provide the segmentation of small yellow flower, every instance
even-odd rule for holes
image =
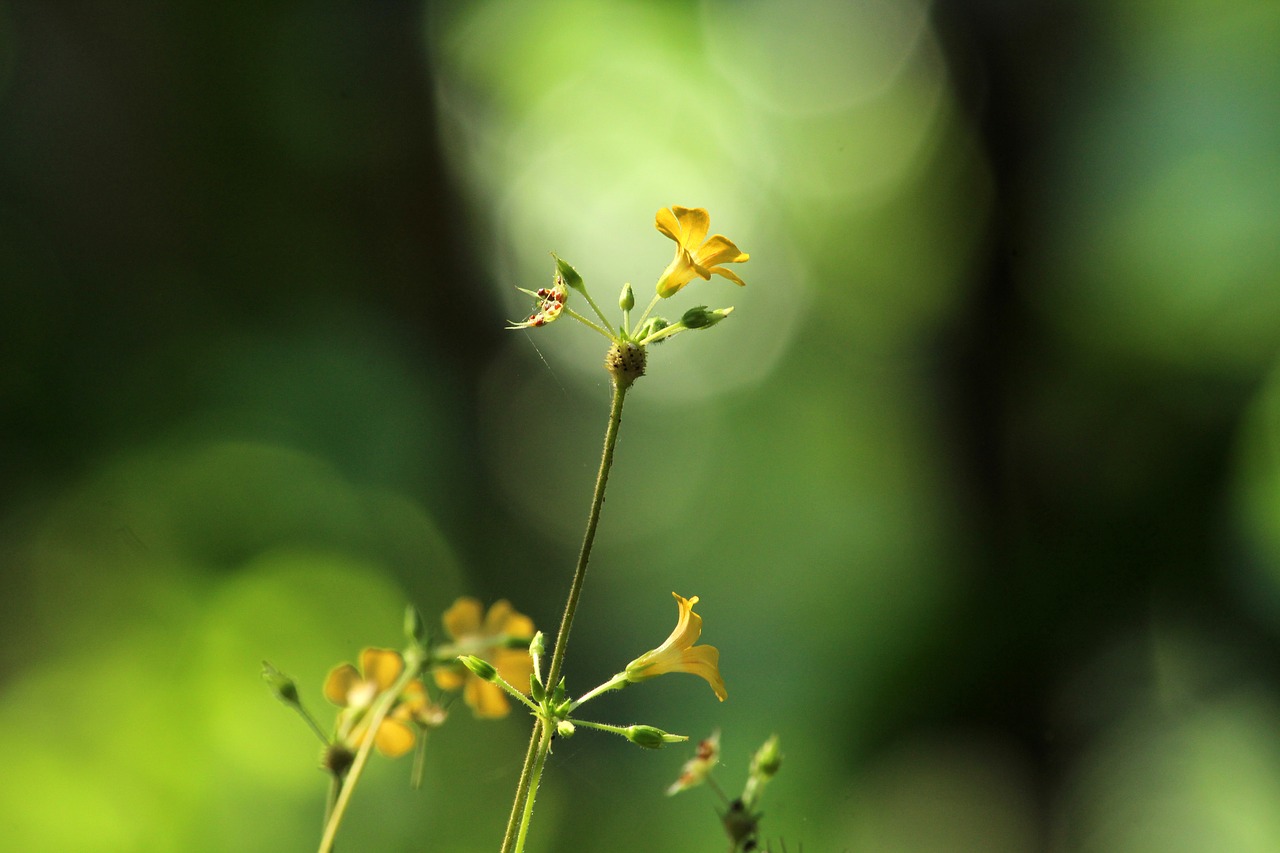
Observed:
[[[324,684],[324,694],[330,701],[344,709],[339,716],[339,739],[356,749],[368,735],[368,713],[378,696],[393,686],[404,671],[404,660],[398,652],[385,649],[366,648],[361,653],[359,671],[347,662],[331,670]],[[374,734],[374,744],[383,754],[393,758],[408,753],[415,741],[415,731],[409,724],[438,725],[438,718],[421,682],[414,680],[407,685],[390,713],[385,716]]]
[[[666,298],[676,293],[696,276],[709,280],[713,273],[727,278],[740,286],[746,285],[736,274],[718,264],[747,262],[749,254],[740,251],[734,243],[722,235],[716,234],[705,240],[709,229],[709,215],[706,209],[675,206],[669,209],[659,210],[656,215],[656,228],[677,243],[675,256],[658,281],[657,292],[660,297]]]
[[[475,655],[494,665],[499,675],[517,689],[527,693],[533,668],[532,659],[527,649],[528,640],[535,633],[531,618],[517,612],[506,599],[495,602],[482,617],[483,607],[476,598],[460,597],[443,615],[444,628],[453,639],[457,653]],[[478,717],[493,718],[505,716],[511,710],[507,697],[499,686],[478,677],[460,665],[436,667],[433,672],[437,685],[444,690],[463,689],[464,699]],[[522,648],[507,648],[506,643],[509,638],[523,638],[525,642]]]
[[[671,672],[686,672],[699,676],[708,682],[720,701],[724,701],[727,695],[723,679],[718,669],[718,650],[710,645],[694,646],[701,633],[701,617],[692,611],[699,598],[686,599],[673,592],[673,596],[678,603],[679,615],[677,626],[661,646],[644,654],[626,666],[625,674],[628,681],[636,682]]]

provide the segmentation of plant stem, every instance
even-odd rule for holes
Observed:
[[[550,722],[542,719],[535,731],[540,733],[538,748],[531,775],[531,785],[524,806],[516,843],[515,853],[523,853],[535,803],[537,791],[548,754],[549,754],[554,731]]]
[[[661,295],[655,295],[641,316],[634,329],[629,330],[630,334],[634,335],[645,321],[656,306],[661,298]]]
[[[555,643],[546,682],[547,690],[553,692],[560,679],[570,631],[581,593],[600,516],[619,431],[622,409],[630,383],[614,380],[613,395],[600,464],[582,545]],[[543,765],[550,750],[555,722],[542,717],[534,727],[501,848],[502,853],[511,853],[522,848],[532,813],[534,800]]]

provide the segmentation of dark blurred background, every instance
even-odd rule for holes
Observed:
[[[600,337],[568,321],[534,331],[503,331],[529,308],[515,288],[547,284],[553,250],[576,266],[603,305],[629,280],[643,303],[672,251],[652,215],[672,203],[709,208],[713,226],[751,254],[741,291],[722,279],[692,283],[669,307],[735,305],[732,321],[656,348],[628,405],[613,483],[567,669],[571,691],[584,692],[668,634],[672,591],[701,597],[705,641],[719,647],[730,699],[721,706],[697,678],[665,678],[593,702],[596,719],[723,736],[722,786],[737,790],[753,748],[776,731],[787,759],[766,797],[762,837],[772,851],[1273,851],[1280,848],[1280,119],[1280,7],[1266,0],[1067,2],[861,0],[638,2],[27,3],[0,2],[0,739],[5,846],[28,851],[307,850],[316,843],[325,787],[315,740],[257,679],[263,657],[298,679],[306,702],[327,722],[323,674],[367,645],[397,646],[406,600],[435,620],[458,594],[509,599],[547,631],[555,628],[585,515],[609,398]],[[495,850],[528,734],[523,718],[478,723],[460,703],[429,745],[424,789],[409,790],[407,761],[374,763],[343,833],[350,850]],[[534,850],[723,850],[710,791],[662,797],[691,749],[651,753],[585,732],[556,746],[531,841]]]

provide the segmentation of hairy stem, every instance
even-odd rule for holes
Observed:
[[[600,464],[582,545],[555,643],[545,685],[549,692],[554,690],[560,679],[566,652],[568,639],[582,590],[600,516],[621,422],[621,413],[630,382],[614,380],[613,395]],[[512,853],[523,848],[523,839],[527,831],[542,767],[550,750],[555,722],[541,718],[534,727],[501,848],[502,853]]]

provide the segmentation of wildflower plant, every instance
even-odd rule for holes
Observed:
[[[706,783],[716,794],[725,808],[719,815],[722,827],[730,843],[729,853],[750,853],[759,849],[759,824],[763,817],[759,807],[764,788],[780,769],[782,758],[778,737],[774,735],[767,739],[752,756],[742,794],[730,801],[712,775],[719,763],[720,749],[720,734],[718,730],[698,744],[695,756],[685,763],[678,778],[666,791],[669,796]]]
[[[608,339],[604,366],[612,379],[612,396],[601,458],[582,543],[559,626],[548,655],[547,637],[507,601],[498,601],[486,611],[476,598],[460,597],[441,617],[443,636],[430,638],[420,615],[411,605],[406,612],[404,650],[369,648],[361,652],[358,667],[346,662],[333,668],[323,686],[324,695],[338,710],[329,734],[303,706],[294,682],[267,662],[262,675],[280,699],[295,709],[325,745],[323,765],[331,777],[331,790],[319,852],[329,852],[360,776],[373,750],[393,759],[416,750],[413,778],[420,778],[427,733],[446,723],[444,694],[458,692],[478,719],[501,719],[517,704],[528,710],[535,721],[502,842],[501,853],[523,852],[543,771],[555,738],[572,737],[581,727],[618,735],[644,748],[657,749],[688,738],[647,724],[612,724],[582,717],[580,708],[600,695],[670,673],[683,672],[703,678],[721,702],[728,696],[715,647],[699,643],[703,622],[694,609],[699,597],[674,594],[678,610],[676,626],[666,640],[627,663],[609,680],[575,697],[569,692],[563,671],[571,628],[582,591],[603,504],[627,391],[645,373],[648,347],[688,331],[708,329],[727,319],[733,308],[691,307],[672,321],[654,310],[695,280],[720,276],[741,287],[744,281],[724,265],[745,263],[750,257],[722,234],[708,237],[710,218],[705,209],[675,206],[656,212],[655,228],[676,243],[674,258],[658,277],[653,298],[638,318],[632,318],[636,297],[630,284],[623,285],[618,302],[620,317],[610,319],[590,293],[581,275],[567,261],[555,256],[551,286],[524,292],[534,300],[532,312],[509,329],[540,329],[567,315]]]

